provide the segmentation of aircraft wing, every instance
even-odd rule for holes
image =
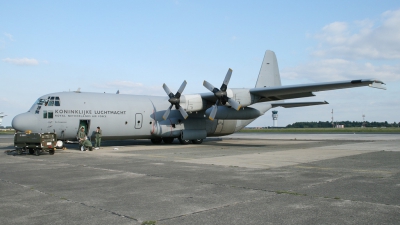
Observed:
[[[311,106],[316,105],[329,104],[328,102],[324,101],[322,102],[297,102],[289,103],[291,102],[274,103],[271,104],[273,108],[276,107],[292,108],[297,107]]]
[[[339,89],[350,88],[365,86],[382,89],[386,89],[383,82],[378,80],[370,79],[364,79],[362,80],[355,80],[334,82],[330,82],[309,84],[294,85],[282,86],[269,87],[259,88],[254,88],[250,89],[250,93],[256,96],[258,96],[261,98],[257,102],[279,101],[280,100],[298,98],[315,96],[313,92]]]

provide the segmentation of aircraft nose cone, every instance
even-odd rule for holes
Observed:
[[[12,121],[12,126],[15,130],[19,131],[32,130],[32,132],[36,128],[38,123],[37,119],[34,114],[26,113],[22,113],[24,114],[20,114],[14,117]]]

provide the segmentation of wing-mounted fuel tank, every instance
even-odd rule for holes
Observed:
[[[271,108],[271,104],[265,104],[252,108],[254,107],[244,107],[237,111],[234,109],[229,107],[223,106],[218,106],[218,110],[215,116],[215,119],[236,120],[245,120],[254,119],[262,115],[268,110]],[[210,108],[205,111],[205,115],[209,116],[212,110],[212,108]]]

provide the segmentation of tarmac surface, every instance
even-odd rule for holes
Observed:
[[[53,156],[46,153],[39,156],[24,154],[0,153],[0,224],[139,224],[154,221],[158,224],[349,224],[400,224],[400,134],[314,134],[240,133],[220,138],[209,138],[200,145],[181,145],[177,143],[154,145],[147,140],[105,141],[99,150],[81,152],[77,150],[77,145],[67,144],[67,150],[57,150]],[[0,151],[13,150],[13,135],[0,135]]]

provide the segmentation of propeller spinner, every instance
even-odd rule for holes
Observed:
[[[185,119],[189,116],[188,115],[183,108],[179,105],[180,101],[181,94],[183,91],[187,83],[186,80],[182,83],[182,84],[179,89],[175,95],[173,94],[165,83],[163,84],[163,88],[169,97],[169,100],[168,100],[171,104],[171,105],[164,114],[163,117],[163,118],[165,121],[168,117],[170,113],[172,107],[175,106],[176,109],[179,110],[184,119]]]
[[[217,88],[208,82],[204,80],[203,85],[205,87],[209,90],[214,93],[214,95],[217,99],[216,103],[212,106],[213,108],[209,116],[209,120],[214,120],[215,116],[217,112],[218,104],[220,103],[223,105],[225,105],[227,101],[231,106],[233,108],[238,111],[241,107],[239,103],[232,99],[228,97],[227,96],[227,91],[226,93],[228,83],[229,83],[232,73],[232,69],[229,68],[229,69],[223,82],[220,89]]]

